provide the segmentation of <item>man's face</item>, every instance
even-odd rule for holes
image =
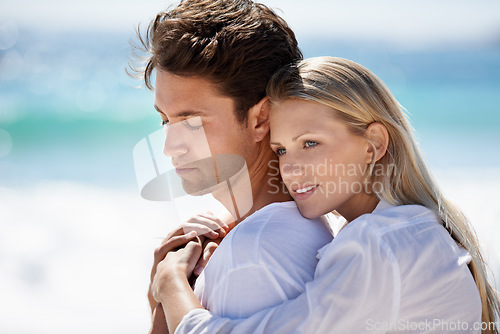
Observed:
[[[185,189],[190,194],[217,183],[214,166],[211,157],[217,154],[236,154],[246,158],[251,151],[252,142],[247,128],[237,120],[234,110],[234,100],[221,94],[216,86],[207,80],[201,78],[177,76],[168,72],[159,70],[156,75],[155,96],[155,107],[159,112],[163,121],[168,121],[164,150],[165,155],[170,156]]]

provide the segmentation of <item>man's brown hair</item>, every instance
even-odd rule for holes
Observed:
[[[145,37],[138,33],[141,46],[148,54],[146,66],[136,72],[142,76],[147,87],[152,90],[151,76],[154,69],[164,70],[180,76],[192,76],[205,78],[218,86],[222,94],[234,99],[237,118],[241,123],[246,119],[248,109],[260,101],[266,95],[266,86],[273,73],[286,64],[302,59],[302,54],[298,47],[294,33],[283,19],[265,5],[248,0],[185,0],[173,9],[159,13],[149,26]]]

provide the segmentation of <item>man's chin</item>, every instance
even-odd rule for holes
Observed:
[[[211,188],[212,188],[208,183],[202,180],[197,180],[195,181],[186,179],[182,179],[182,185],[184,190],[188,195],[195,196],[201,196],[211,192]]]

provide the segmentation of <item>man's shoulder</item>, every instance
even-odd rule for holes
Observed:
[[[300,213],[295,202],[293,201],[288,201],[284,202],[277,202],[271,203],[267,205],[256,211],[240,223],[246,223],[258,221],[266,222],[271,218],[279,219],[281,217],[285,216],[290,217],[294,219],[301,220],[307,220]]]
[[[301,215],[294,202],[272,203],[254,213],[235,227],[223,240],[216,251],[218,264],[222,262],[227,271],[242,268],[249,268],[253,267],[266,268],[274,273],[278,277],[293,277],[294,281],[306,281],[311,279],[317,263],[317,251],[331,241],[333,237],[325,222],[320,219],[307,219]]]
[[[278,231],[285,235],[287,232],[296,233],[297,231],[322,229],[326,226],[322,220],[318,219],[308,219],[302,216],[296,205],[292,200],[287,202],[277,202],[269,204],[255,212],[244,220],[237,226],[238,233],[249,232],[255,236],[255,233],[269,232]]]
[[[333,237],[325,221],[321,219],[308,219],[302,216],[294,202],[282,202],[270,204],[257,211],[239,224],[229,235],[233,245],[240,249],[244,249],[247,254],[253,250],[259,254],[270,252],[276,252],[276,247],[285,251],[290,247],[299,249],[298,245],[305,247],[311,246],[317,250],[323,245],[331,241]]]

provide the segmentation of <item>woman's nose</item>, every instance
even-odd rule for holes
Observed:
[[[301,163],[294,159],[286,159],[286,161],[280,161],[280,172],[283,178],[283,179],[288,178],[299,176],[303,174],[303,168]]]

